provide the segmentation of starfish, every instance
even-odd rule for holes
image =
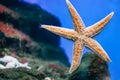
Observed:
[[[104,61],[108,62],[112,61],[111,60],[105,51],[101,46],[96,40],[92,39],[92,37],[99,33],[109,21],[112,17],[114,13],[115,12],[112,12],[107,16],[98,22],[86,28],[85,27],[85,26],[81,18],[78,14],[76,10],[70,2],[69,0],[66,0],[66,2],[68,6],[68,8],[72,18],[75,30],[65,28],[61,28],[56,26],[46,25],[42,25],[41,27],[50,31],[65,38],[73,41],[74,43],[74,52],[71,66],[69,72],[70,74],[74,72],[76,70],[80,63],[82,55],[82,53],[84,46],[88,47],[90,49],[103,59]]]

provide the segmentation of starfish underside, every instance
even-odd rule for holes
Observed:
[[[83,22],[81,18],[78,14],[74,7],[72,5],[69,1],[70,0],[66,0],[66,2],[68,6],[70,12],[74,25],[75,30],[74,30],[63,28],[58,27],[54,26],[46,25],[42,25],[41,27],[46,29],[50,31],[67,39],[74,41],[74,51],[72,63],[70,68],[69,73],[71,73],[79,66],[81,59],[83,48],[85,46],[92,50],[93,51],[104,60],[108,62],[110,62],[111,61],[108,55],[107,54],[97,41],[93,40],[92,37],[99,33],[109,21],[113,15],[114,13],[112,12],[107,16],[95,24],[90,26],[86,28],[85,27]]]

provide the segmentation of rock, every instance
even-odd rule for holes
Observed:
[[[2,45],[0,46],[2,50],[6,48],[9,52],[10,53],[16,52],[18,56],[24,56],[24,53],[30,54],[39,58],[43,60],[52,61],[57,61],[62,63],[68,66],[69,66],[69,63],[67,57],[64,52],[59,46],[59,37],[56,35],[52,34],[52,33],[40,28],[40,24],[46,24],[60,26],[60,22],[59,21],[56,17],[45,11],[39,7],[35,5],[32,5],[27,3],[21,2],[18,0],[0,0],[0,19],[0,23],[4,24],[4,26],[3,25],[0,25],[1,29],[5,31],[1,31],[0,34],[0,38],[1,42],[0,42]],[[11,32],[13,32],[13,30],[20,33],[25,36],[28,36],[31,42],[30,43],[21,39],[19,40],[15,38],[6,36],[6,33],[10,33],[13,34],[8,36],[12,36],[14,33]],[[6,27],[4,28],[10,27],[9,30],[9,31],[3,29],[3,28]],[[11,27],[11,24],[13,26]],[[20,36],[21,38],[21,35]],[[11,31],[10,30],[11,29]]]
[[[31,5],[27,3],[21,2],[18,0],[0,0],[0,4],[1,4],[10,9],[9,11],[11,10],[12,12],[11,12],[13,16],[12,15],[11,17],[8,13],[2,14],[0,14],[0,20],[4,21],[4,23],[8,23],[13,25],[14,27],[27,34],[30,35],[31,38],[38,42],[43,42],[49,44],[56,45],[54,46],[59,46],[60,41],[58,36],[52,33],[40,28],[41,23],[42,24],[46,24],[51,25],[60,26],[60,22],[59,21],[56,17],[49,13],[39,7],[35,5]],[[16,13],[17,14],[13,14],[13,12]],[[18,15],[16,16],[13,15]]]
[[[28,60],[29,66],[33,69],[29,70],[25,68],[1,69],[0,72],[0,80],[43,80],[47,77],[48,77],[55,80],[67,80],[68,78],[68,74],[67,74],[69,67],[68,69],[69,63],[67,57],[64,52],[62,48],[60,48],[59,44],[60,40],[58,36],[53,34],[52,33],[40,28],[40,24],[46,24],[51,25],[60,26],[60,22],[59,21],[56,17],[45,11],[39,7],[35,5],[27,4],[29,3],[20,2],[20,0],[0,0],[0,45],[0,54],[2,51],[4,52],[8,55],[10,55],[17,58],[17,60],[22,61],[20,60],[24,58],[27,62]],[[23,36],[19,35],[19,38],[20,39],[16,38],[17,34],[12,33],[17,31]],[[28,38],[24,40],[23,35],[29,37],[29,40]],[[4,64],[0,62],[0,64],[6,65]],[[14,38],[13,36],[14,34]]]
[[[37,71],[33,70],[28,70],[24,68],[18,68],[16,69],[1,69],[0,72],[0,80],[43,80],[45,77],[45,75]]]
[[[81,61],[81,63],[78,69],[70,76],[69,80],[110,80],[110,74],[108,68],[108,66],[107,62],[104,61],[94,53],[92,51],[90,54],[88,53],[84,55]]]
[[[108,70],[108,66],[106,62],[105,62],[101,59],[95,54],[91,53],[92,54],[87,54],[83,55],[83,57],[81,63],[79,67],[74,73],[70,75],[71,74],[68,74],[69,67],[63,65],[57,62],[49,61],[50,62],[46,61],[43,61],[30,55],[25,57],[29,62],[31,67],[33,68],[30,70],[24,68],[12,69],[4,69],[0,70],[0,75],[3,75],[1,76],[0,76],[0,80],[27,80],[25,79],[32,80],[44,80],[48,79],[49,80],[49,79],[54,80],[110,80],[110,75]]]

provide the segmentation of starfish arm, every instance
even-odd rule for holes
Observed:
[[[74,51],[72,63],[70,68],[69,73],[71,73],[75,70],[77,70],[75,69],[79,66],[81,59],[82,54],[81,54],[83,50],[82,40],[81,42],[81,40],[77,40],[76,42],[75,40],[74,47]]]
[[[73,40],[73,42],[76,38],[77,40],[77,36],[79,34],[75,31],[70,29],[62,28],[54,26],[46,25],[42,25],[41,27],[54,33],[57,35],[59,35],[70,40]]]
[[[84,32],[85,35],[91,37],[92,37],[100,32],[104,27],[110,20],[112,17],[114,13],[115,12],[111,12],[111,13],[100,21],[95,24],[91,26],[86,28]]]
[[[76,10],[70,2],[69,0],[66,0],[66,2],[68,6],[70,12],[74,25],[75,30],[79,33],[82,33],[84,28],[84,24],[81,18],[78,14]]]
[[[85,46],[91,49],[92,50],[99,56],[104,60],[107,62],[110,62],[111,60],[107,54],[104,50],[99,43],[91,38],[87,38],[87,36],[84,40]]]

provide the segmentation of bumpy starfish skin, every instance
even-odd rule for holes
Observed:
[[[92,37],[99,33],[109,21],[113,15],[114,13],[112,12],[107,16],[95,24],[89,27],[85,28],[84,24],[82,20],[75,9],[69,1],[70,0],[66,0],[71,16],[73,21],[75,30],[74,30],[63,28],[58,27],[54,26],[46,25],[42,25],[41,27],[46,29],[54,33],[70,40],[74,41],[74,51],[72,63],[70,68],[69,73],[71,73],[79,66],[81,59],[83,48],[85,46],[92,50],[93,51],[104,60],[108,62],[110,62],[111,61],[108,55],[107,54],[97,41],[93,40]]]

